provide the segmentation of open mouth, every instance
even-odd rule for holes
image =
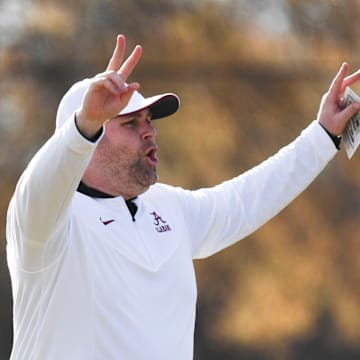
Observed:
[[[152,147],[147,151],[145,155],[148,160],[152,165],[156,165],[158,161],[156,154],[157,152],[157,147]]]

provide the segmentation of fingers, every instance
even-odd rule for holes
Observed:
[[[346,107],[346,103],[344,98],[345,97],[341,96],[338,99],[338,101],[337,105],[339,109],[344,109]]]
[[[337,100],[339,96],[343,91],[343,85],[346,74],[348,70],[348,64],[344,62],[341,66],[338,72],[332,82],[329,89],[328,95],[333,101],[337,101]]]
[[[356,82],[356,81],[360,80],[360,70],[359,70],[345,78],[342,85],[342,92],[344,92],[346,87],[349,86],[350,86]]]
[[[351,104],[343,109],[340,114],[342,116],[340,117],[346,120],[346,121],[354,116],[360,109],[360,103],[351,103]]]
[[[119,35],[118,34],[115,48],[111,58],[110,59],[108,65],[106,69],[108,71],[118,71],[122,63],[125,51],[126,44],[126,40],[124,35]]]
[[[353,103],[347,106],[344,99],[344,92],[346,87],[353,84],[360,79],[360,70],[346,77],[346,74],[348,70],[348,63],[343,63],[331,84],[328,92],[323,97],[320,106],[318,117],[319,122],[323,125],[328,132],[334,135],[341,135],[347,123],[356,113],[360,111],[360,103]]]
[[[109,92],[115,95],[117,95],[123,92],[127,89],[127,85],[116,72],[111,72],[109,71],[104,73],[96,75],[94,78],[94,86],[99,89],[102,87],[106,88]]]
[[[104,73],[99,74],[94,77],[93,88],[98,90],[105,89],[113,95],[121,97],[121,101],[122,103],[124,98],[124,103],[127,103],[130,98],[135,90],[137,90],[140,86],[137,82],[128,84],[124,82],[120,75],[116,72],[112,71],[109,71]]]
[[[124,108],[128,103],[134,92],[139,89],[140,85],[137,83],[132,83],[128,85],[126,91],[122,94],[121,99],[121,107]]]
[[[142,47],[138,44],[134,49],[130,55],[122,65],[119,71],[119,73],[124,81],[126,81],[139,61],[142,54]]]
[[[360,70],[359,70],[352,74],[346,77],[345,77],[348,70],[348,65],[347,63],[343,63],[340,68],[331,85],[329,91],[329,95],[332,96],[341,96],[344,92],[347,86],[350,86],[360,79]]]
[[[125,55],[126,40],[124,35],[118,35],[116,45],[113,53],[110,59],[106,71],[117,71],[123,80],[126,81],[131,74],[140,59],[142,52],[142,47],[139,45],[136,46],[128,58],[123,63],[124,53]]]

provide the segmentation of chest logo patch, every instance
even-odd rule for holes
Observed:
[[[162,233],[168,231],[172,231],[172,230],[169,224],[158,214],[154,211],[149,214],[153,216],[154,223],[153,221],[153,223],[157,232]]]
[[[100,220],[105,226],[115,221],[114,219],[107,220],[103,220],[101,217],[99,218]]]

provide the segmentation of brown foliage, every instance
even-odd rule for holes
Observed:
[[[210,186],[234,176],[257,164],[293,138],[315,117],[321,96],[341,61],[348,60],[353,68],[359,65],[357,28],[359,9],[358,2],[320,1],[314,4],[304,1],[288,1],[284,12],[289,25],[288,30],[281,33],[265,30],[257,20],[268,11],[259,1],[191,2],[137,0],[133,1],[37,1],[28,6],[21,25],[5,31],[0,43],[1,100],[0,105],[1,227],[4,231],[6,207],[18,177],[32,155],[53,131],[57,103],[72,82],[102,71],[114,44],[115,34],[122,32],[128,36],[130,47],[139,42],[144,46],[144,57],[134,76],[142,85],[144,95],[159,91],[175,91],[182,97],[182,108],[171,120],[158,123],[161,167],[160,171],[161,181],[190,188]],[[209,259],[196,264],[199,282],[199,319],[196,338],[197,358],[211,359],[242,355],[247,358],[278,359],[302,359],[307,344],[312,345],[318,359],[329,353],[353,354],[360,339],[359,244],[357,233],[360,173],[357,169],[358,155],[349,162],[342,152],[307,191],[272,221],[240,243]],[[4,323],[10,326],[10,300],[4,300],[2,307]],[[0,349],[8,352],[10,330],[6,329]],[[9,295],[9,283],[4,274],[2,285],[5,293]],[[3,236],[2,247],[4,253],[5,241]]]

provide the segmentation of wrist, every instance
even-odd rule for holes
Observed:
[[[86,139],[90,140],[97,136],[99,132],[101,134],[102,130],[103,122],[95,121],[88,120],[81,110],[75,113],[75,122],[78,130]]]
[[[323,124],[319,121],[320,126],[322,127],[329,137],[330,137],[334,144],[337,149],[340,150],[341,138],[341,136],[335,135],[329,132]]]
[[[75,124],[77,129],[82,136],[88,140],[92,142],[96,142],[100,137],[101,136],[103,131],[103,128],[102,123],[100,128],[89,129],[85,129],[84,126],[79,126],[79,115],[75,113]]]

